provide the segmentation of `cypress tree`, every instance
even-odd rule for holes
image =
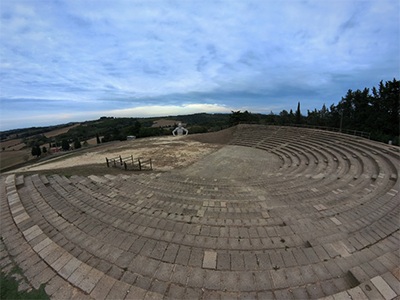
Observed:
[[[296,124],[300,124],[301,122],[301,117],[300,106],[300,102],[298,102],[298,105],[295,116],[295,122]]]

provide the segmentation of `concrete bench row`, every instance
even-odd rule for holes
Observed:
[[[241,271],[239,270],[242,268],[243,270],[244,266],[251,265],[253,264],[251,263],[244,264],[244,262],[242,267],[239,266],[243,263],[238,263],[238,265],[234,265],[232,269],[230,269],[231,263],[228,263],[228,268],[227,265],[221,262],[226,261],[232,262],[230,261],[234,260],[235,262],[240,261],[245,261],[244,255],[240,254],[238,255],[240,256],[235,256],[232,254],[228,254],[229,259],[228,260],[223,258],[225,256],[221,253],[218,253],[218,257],[216,261],[219,262],[219,266],[224,270],[226,269]],[[271,259],[269,260],[271,264],[275,263],[277,267],[284,269],[287,267],[289,268],[286,272],[296,272],[290,268],[293,268],[293,266],[291,266],[289,262],[291,258],[286,257],[285,261],[283,258],[273,260]],[[250,257],[253,256],[253,263],[254,261],[253,266],[257,265],[257,257],[261,255],[261,256],[266,252],[261,252],[257,254],[251,254]],[[59,181],[61,182],[68,183],[68,187],[69,186],[71,185],[69,180],[63,179],[60,177]],[[74,233],[76,234],[71,234],[71,238],[73,236],[79,236],[82,234],[78,234]],[[284,252],[282,251],[279,255],[283,255],[282,253],[292,253],[287,251],[287,250]],[[270,274],[270,278],[275,275]],[[271,257],[272,253],[270,254],[266,253]],[[311,262],[307,260],[307,264]],[[279,264],[284,264],[280,267]],[[257,271],[258,270],[253,270],[253,272]],[[36,177],[37,181],[38,177]],[[276,241],[278,241],[277,238]],[[338,253],[335,254],[338,255]],[[318,262],[321,263],[321,261]],[[295,266],[297,266],[296,263]]]
[[[363,299],[391,299],[399,295],[398,246],[400,240],[397,216],[400,212],[398,186],[397,152],[373,145],[370,149],[370,142],[348,141],[338,134],[335,140],[329,141],[331,135],[302,130],[297,133],[308,137],[306,142],[299,141],[293,136],[295,130],[269,129],[259,125],[253,137],[241,141],[244,145],[268,151],[280,157],[282,164],[279,172],[237,182],[227,180],[191,177],[183,174],[172,177],[166,174],[88,176],[13,176],[3,177],[2,206],[9,209],[1,214],[10,219],[31,253],[35,254],[49,270],[41,280],[64,280],[65,290],[78,291],[82,297],[141,299],[186,298],[201,299],[232,298],[287,299],[312,298],[341,299],[348,296]],[[60,296],[63,288],[51,293]]]

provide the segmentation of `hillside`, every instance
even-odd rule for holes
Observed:
[[[173,125],[182,122],[186,128],[188,128],[191,134],[219,130],[227,127],[228,115],[195,114],[197,115],[157,118],[123,118],[103,117],[97,120],[88,121],[71,124],[71,123],[54,126],[44,127],[35,127],[5,131],[0,133],[1,137],[0,146],[2,151],[0,153],[0,170],[3,171],[12,167],[37,160],[37,158],[31,154],[32,147],[39,147],[42,152],[42,157],[50,153],[44,153],[44,147],[48,150],[53,147],[61,147],[64,140],[67,141],[71,146],[77,142],[83,146],[92,146],[97,145],[97,137],[103,143],[114,141],[124,141],[128,135],[133,135],[139,138],[170,135],[174,127]]]
[[[218,132],[184,136],[169,136],[151,137],[127,141],[118,141],[101,144],[95,147],[90,147],[77,152],[67,152],[63,155],[55,156],[52,158],[38,161],[29,165],[15,169],[6,173],[21,173],[28,174],[33,172],[46,174],[57,172],[62,174],[85,175],[90,175],[94,174],[99,175],[120,173],[121,169],[109,168],[106,167],[105,158],[124,157],[129,157],[132,155],[135,160],[140,159],[144,160],[152,159],[153,167],[155,171],[167,171],[173,169],[181,169],[190,165],[227,144],[231,139],[236,127],[232,127]]]

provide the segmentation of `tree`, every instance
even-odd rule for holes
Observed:
[[[379,128],[383,133],[392,136],[399,136],[399,122],[400,110],[399,103],[400,85],[400,81],[397,81],[394,77],[393,81],[389,81],[384,84],[382,80],[379,85],[379,91],[374,87],[372,91],[373,95],[372,99],[371,99],[375,122],[375,128]]]
[[[278,120],[276,119],[280,118],[274,114],[271,110],[269,114],[264,116],[265,122],[265,124],[275,125],[278,124]]]
[[[193,127],[189,127],[188,129],[191,134],[202,133],[206,133],[208,131],[207,127],[203,126],[191,126]]]
[[[75,140],[74,144],[74,148],[77,149],[81,148],[81,144],[79,140]]]
[[[116,126],[113,130],[112,136],[112,140],[121,140],[120,131]]]
[[[300,124],[301,122],[302,114],[301,116],[300,106],[300,102],[298,102],[298,105],[295,116],[295,122],[296,124]]]
[[[141,127],[138,137],[142,137],[159,136],[164,135],[164,129],[157,127]]]
[[[291,109],[289,113],[289,118],[290,122],[288,123],[293,124],[295,123],[295,116],[292,109]]]
[[[62,148],[65,152],[66,151],[70,149],[70,146],[68,140],[64,139],[62,141]]]
[[[328,125],[330,127],[334,127],[339,128],[340,124],[341,114],[338,108],[338,107],[333,104],[330,107],[330,117]]]
[[[343,128],[347,128],[350,129],[354,119],[354,108],[352,103],[353,95],[353,90],[349,89],[345,97],[342,97],[342,100],[338,103],[337,108],[339,114],[341,119],[341,123],[343,126]]]
[[[123,138],[126,138],[126,136],[134,136],[139,137],[141,132],[142,124],[138,121],[136,120],[134,124],[130,126],[125,128],[121,134],[121,136],[123,136]],[[122,139],[122,137],[120,138]]]
[[[42,152],[39,146],[37,146],[37,157],[40,157]]]
[[[108,133],[106,133],[103,137],[101,141],[103,143],[105,143],[111,141],[111,135]]]
[[[308,110],[307,120],[307,124],[312,125],[316,125],[316,126],[320,125],[321,122],[319,112],[318,114],[317,109],[316,109],[313,111]]]
[[[260,119],[259,116],[253,114],[247,111],[247,110],[244,112],[243,113],[239,110],[240,111],[232,111],[232,114],[229,115],[229,126],[233,126],[237,125],[242,122],[243,123],[258,124],[260,123]]]
[[[338,105],[338,109],[341,116],[343,113],[343,128],[353,129],[363,131],[370,131],[373,129],[372,124],[375,118],[377,117],[371,106],[372,98],[367,87],[363,91],[359,90],[356,91],[348,90],[346,97],[342,98]]]
[[[96,138],[97,144],[98,144],[102,143],[100,141],[99,135],[100,134],[96,133]]]
[[[33,146],[31,150],[32,157],[33,156],[37,156],[37,147],[35,146]]]
[[[280,118],[279,119],[279,125],[284,125],[290,123],[289,119],[290,119],[289,113],[285,110],[282,110],[279,114]]]
[[[327,126],[331,116],[329,110],[327,109],[325,104],[323,104],[323,106],[321,110],[319,112],[319,116],[321,125],[326,126]]]
[[[41,151],[40,147],[38,146],[33,146],[31,152],[32,156],[35,156],[40,157],[42,152]]]
[[[141,127],[142,127],[140,122],[138,121],[137,120],[134,124],[133,133],[133,135],[139,135],[139,134]]]
[[[44,154],[47,153],[47,149],[46,146],[43,146],[42,149],[42,151]]]

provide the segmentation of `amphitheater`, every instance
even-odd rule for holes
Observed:
[[[77,176],[8,174],[1,177],[1,265],[3,270],[18,265],[24,274],[20,284],[36,288],[45,283],[45,290],[52,299],[358,299],[399,299],[400,292],[399,245],[399,148],[354,136],[326,131],[291,127],[252,125],[239,125],[228,144],[185,168],[163,172],[122,173],[110,175]]]

